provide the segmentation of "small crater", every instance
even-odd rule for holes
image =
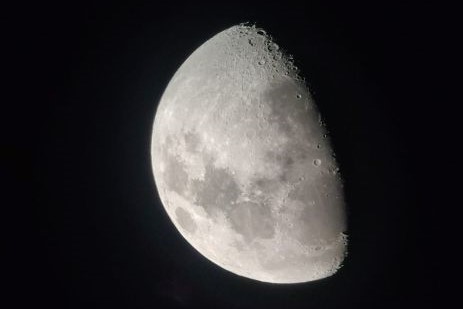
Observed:
[[[275,60],[281,60],[282,56],[282,54],[281,53],[277,53],[273,58]]]
[[[318,167],[319,166],[321,165],[321,160],[319,159],[315,159],[313,162],[314,165]]]
[[[268,47],[269,51],[275,51],[279,49],[279,46],[275,43],[270,43]]]

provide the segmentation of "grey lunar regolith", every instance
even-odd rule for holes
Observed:
[[[180,67],[167,86],[156,111],[152,139],[152,164],[156,185],[166,212],[183,237],[206,258],[225,269],[238,275],[265,282],[280,283],[298,283],[320,279],[335,274],[347,253],[346,220],[342,183],[327,134],[316,106],[292,61],[262,29],[242,24],[219,33],[195,50]]]

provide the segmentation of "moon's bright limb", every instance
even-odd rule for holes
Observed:
[[[346,254],[346,219],[342,185],[325,128],[321,122],[317,108],[291,60],[264,31],[253,26],[238,25],[221,32],[200,46],[181,66],[171,80],[162,97],[155,116],[152,140],[152,163],[155,180],[160,197],[169,216],[180,232],[195,249],[214,263],[236,274],[261,281],[276,283],[297,283],[320,279],[334,274],[340,266]]]

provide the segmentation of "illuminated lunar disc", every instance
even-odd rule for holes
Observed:
[[[217,34],[194,51],[179,68],[166,88],[156,112],[152,138],[152,163],[156,186],[167,214],[183,237],[206,258],[225,269],[238,275],[265,282],[280,283],[300,283],[324,278],[336,273],[346,254],[346,218],[342,184],[327,133],[320,121],[319,112],[307,88],[291,60],[263,30],[253,26],[237,25]]]

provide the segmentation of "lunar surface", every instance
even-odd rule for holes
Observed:
[[[180,233],[197,251],[214,263],[235,274],[260,281],[275,283],[298,283],[321,279],[333,275],[340,267],[347,253],[346,220],[342,183],[327,132],[308,89],[289,55],[281,49],[265,31],[252,25],[240,24],[219,33],[207,41],[192,53],[173,76],[161,99],[155,116],[151,148],[153,173],[160,198],[168,215]]]

